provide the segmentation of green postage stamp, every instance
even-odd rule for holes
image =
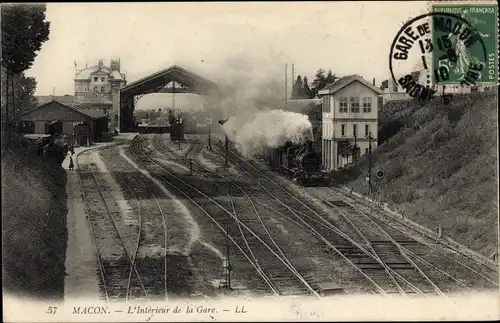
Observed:
[[[432,18],[432,38],[433,50],[429,52],[433,66],[431,74],[432,84],[453,85],[463,85],[498,84],[498,6],[497,2],[484,3],[469,1],[465,3],[434,2],[430,4],[430,11],[435,14]]]

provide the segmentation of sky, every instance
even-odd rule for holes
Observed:
[[[37,79],[36,95],[49,95],[55,90],[56,95],[73,94],[74,62],[82,69],[87,61],[90,67],[102,58],[108,66],[110,58],[120,58],[122,69],[126,74],[128,83],[175,64],[180,65],[214,81],[225,78],[224,67],[230,58],[239,55],[251,57],[254,63],[241,70],[241,73],[265,72],[270,65],[284,74],[284,63],[295,64],[295,75],[307,76],[311,82],[318,68],[330,69],[338,76],[358,74],[370,81],[375,77],[378,84],[389,77],[388,55],[392,41],[398,31],[407,20],[427,11],[427,2],[400,1],[380,2],[313,2],[205,3],[52,3],[47,5],[46,19],[51,22],[49,40],[44,43],[32,67],[26,74]],[[291,79],[291,69],[288,75]]]

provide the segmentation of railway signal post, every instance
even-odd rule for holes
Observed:
[[[229,142],[227,134],[225,134],[225,157],[224,168],[228,168],[228,144]],[[223,125],[229,120],[227,119],[223,120],[219,120],[218,123],[222,125]]]
[[[208,148],[211,152],[212,149],[211,144],[211,130],[212,118],[207,118],[206,123],[207,121],[208,127]]]
[[[384,173],[382,170],[377,170],[376,174],[377,180],[377,194],[378,204],[381,205],[380,196],[380,191],[381,181],[385,174]]]
[[[223,271],[224,283],[221,285],[228,290],[231,290],[231,276],[232,266],[230,260],[229,238],[229,229],[230,228],[226,227],[226,259],[223,260]]]
[[[368,195],[370,196],[372,192],[372,186],[371,182],[372,174],[372,157],[371,152],[372,154],[371,147],[371,140],[373,139],[371,135],[371,132],[369,132],[368,137],[368,144],[369,142],[368,149],[369,149],[368,154],[368,175],[367,179],[368,185]]]

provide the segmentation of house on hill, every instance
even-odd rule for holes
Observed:
[[[38,134],[42,134],[63,135],[69,138],[75,146],[87,146],[101,139],[104,134],[109,132],[108,123],[108,116],[101,112],[97,111],[91,106],[77,102],[53,100],[37,107],[18,116],[22,122],[31,124],[30,129],[32,129],[31,133]]]
[[[376,147],[377,143],[378,115],[379,96],[384,92],[358,75],[349,75],[341,78],[326,87],[318,93],[322,99],[322,157],[324,169],[328,171],[335,170],[347,164],[350,156],[341,157],[341,149],[347,141],[352,145],[359,147],[359,157],[368,152],[369,148],[369,134],[372,138],[371,141],[372,149]]]

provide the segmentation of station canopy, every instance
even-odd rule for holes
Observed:
[[[136,95],[141,95],[153,93],[170,93],[174,92],[179,93],[191,93],[205,96],[218,93],[219,88],[218,84],[174,64],[173,66],[133,82],[127,85],[120,90],[120,96],[125,99]]]

